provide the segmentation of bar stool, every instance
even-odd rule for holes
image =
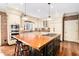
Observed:
[[[17,40],[16,43],[14,55],[17,56],[21,55],[20,54],[20,52],[19,52],[21,48],[20,47],[22,43],[23,42],[21,42]]]
[[[29,46],[24,44],[21,42],[17,40],[16,43],[14,55],[17,56],[23,56],[27,55],[27,57],[30,53],[29,48]]]
[[[20,52],[21,56],[29,56],[30,54],[30,47],[29,46],[24,44],[23,42],[22,44],[21,51]]]

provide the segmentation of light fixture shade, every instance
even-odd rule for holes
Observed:
[[[28,20],[28,18],[25,14],[24,16],[22,16],[23,21],[24,20]]]
[[[24,5],[25,9],[25,13],[22,14],[22,19],[24,20],[28,20],[28,18],[26,14],[26,3],[24,4],[25,6]]]
[[[50,12],[51,12],[50,8],[50,4],[52,3],[48,3],[49,7],[49,15],[47,19],[48,20],[52,20],[51,17]]]
[[[52,20],[51,17],[52,16],[48,16],[47,20]]]

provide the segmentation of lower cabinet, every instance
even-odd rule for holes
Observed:
[[[39,51],[34,49],[33,49],[31,54],[33,55],[31,56],[57,56],[58,53],[60,49],[60,36],[57,37],[50,42],[44,47]]]
[[[60,39],[59,38],[55,38],[52,42],[47,45],[46,49],[47,51],[46,50],[47,54],[45,55],[50,56],[56,56],[59,51],[60,47]]]

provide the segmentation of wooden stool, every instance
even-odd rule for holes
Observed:
[[[29,53],[29,46],[24,44],[21,42],[17,40],[16,43],[14,55],[17,56],[23,56],[27,55],[28,57]]]

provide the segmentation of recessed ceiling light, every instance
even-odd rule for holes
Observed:
[[[38,9],[37,12],[40,12],[40,9]]]

